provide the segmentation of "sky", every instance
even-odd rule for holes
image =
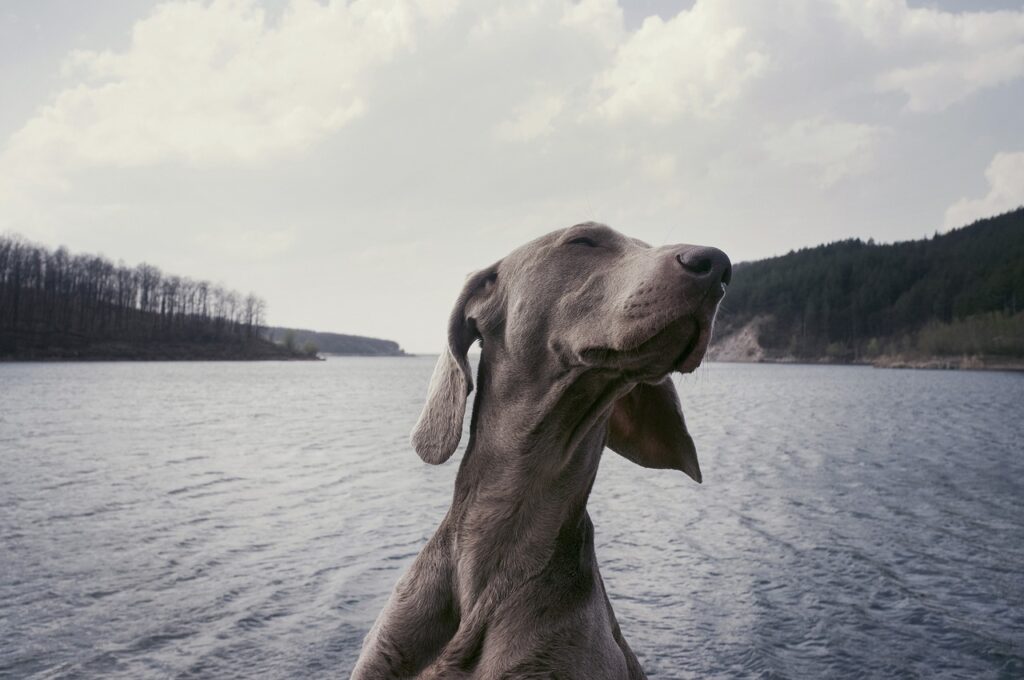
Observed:
[[[466,276],[541,233],[595,219],[655,245],[680,242],[718,246],[740,262],[848,237],[888,242],[933,234],[1024,205],[1024,2],[1000,0],[635,0],[366,0],[360,1],[258,0],[6,0],[0,7],[0,232],[134,264],[148,261],[167,272],[217,282],[264,297],[272,324],[390,338],[412,352],[438,352],[444,344],[446,318]]]

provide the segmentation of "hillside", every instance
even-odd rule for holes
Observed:
[[[377,338],[281,327],[270,327],[265,330],[266,337],[275,343],[288,344],[295,348],[315,348],[318,352],[326,354],[363,356],[407,356],[396,342]]]
[[[165,274],[155,267],[144,264],[132,268],[94,255],[72,255],[63,247],[53,251],[16,237],[0,237],[0,360],[85,359],[177,360],[184,359],[250,360],[255,359],[298,359],[315,358],[294,349],[272,344],[260,335],[266,305],[253,294],[244,296],[208,282]]]
[[[930,238],[884,245],[853,239],[800,250],[782,256],[735,265],[733,279],[718,318],[710,359],[742,361],[817,361],[875,363],[886,365],[967,366],[1014,365],[1024,361],[1024,212],[1023,208]]]

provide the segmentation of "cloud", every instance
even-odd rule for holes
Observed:
[[[1004,152],[996,154],[985,171],[985,176],[989,185],[989,191],[984,197],[976,199],[962,198],[947,209],[945,214],[944,229],[951,229],[969,224],[979,219],[1003,213],[1024,205],[1024,151],[1020,152]]]
[[[549,134],[554,131],[553,121],[562,111],[565,105],[564,99],[560,95],[551,93],[537,95],[518,107],[511,118],[501,121],[496,128],[496,133],[502,140],[524,142]]]
[[[615,48],[625,35],[623,10],[615,0],[580,0],[566,6],[560,21],[562,25],[574,30],[593,36],[604,46],[608,48]]]
[[[276,23],[269,22],[266,12],[248,0],[215,0],[211,3],[173,2],[159,5],[150,16],[135,24],[130,45],[126,51],[75,51],[64,62],[65,77],[72,83],[9,140],[7,155],[23,159],[47,158],[82,165],[142,166],[171,160],[191,164],[256,161],[301,149],[366,113],[365,83],[370,68],[415,48],[415,32],[430,12],[409,3],[341,2],[319,3],[303,0],[290,3]]]
[[[663,122],[683,114],[713,116],[726,112],[761,80],[774,85],[793,79],[825,83],[832,76],[831,90],[903,93],[907,112],[937,112],[980,91],[1024,76],[1024,11],[954,13],[932,8],[910,8],[904,0],[790,0],[768,4],[760,0],[698,0],[693,7],[667,20],[651,16],[619,45],[614,63],[595,78],[600,113],[613,120],[632,115]]]
[[[797,120],[791,125],[767,138],[765,142],[765,149],[770,158],[778,165],[785,167],[797,167],[811,170],[816,182],[826,189],[842,179],[869,171],[873,166],[878,145],[887,132],[875,126],[816,117]]]
[[[235,224],[223,224],[215,228],[208,228],[197,234],[193,240],[198,249],[214,253],[225,260],[239,260],[249,263],[263,261],[281,257],[295,245],[298,230],[294,227],[255,229]]]
[[[907,96],[906,107],[911,112],[939,111],[981,90],[1011,81],[1024,75],[1024,12],[1016,11],[954,13],[932,8],[909,8],[905,0],[838,0],[841,19],[868,41],[874,58],[879,60],[879,70],[874,79],[877,90],[901,92]]]
[[[614,0],[460,3],[456,0],[293,1],[274,19],[253,0],[214,0],[208,3],[166,2],[136,24],[127,50],[77,50],[64,61],[67,86],[9,139],[4,154],[6,168],[30,182],[59,184],[68,168],[104,166],[135,167],[167,162],[190,164],[255,163],[301,152],[363,117],[377,104],[371,95],[383,68],[416,69],[422,42],[445,33],[449,56],[466,49],[485,56],[489,45],[506,43],[510,36],[562,41],[576,49],[542,49],[559,62],[546,64],[550,72],[530,72],[535,63],[502,64],[499,73],[474,73],[475,78],[505,78],[511,93],[522,92],[514,78],[531,83],[526,95],[498,120],[480,121],[501,139],[527,141],[570,128],[593,113],[609,124],[636,119],[659,125],[685,117],[708,120],[755,115],[774,128],[773,111],[798,88],[809,86],[802,111],[786,111],[786,126],[801,118],[836,115],[831,109],[845,98],[895,91],[904,93],[909,112],[937,111],[978,91],[1024,75],[1024,12],[953,13],[927,8],[909,8],[904,0],[789,0],[780,4],[752,0],[701,0],[670,18],[648,17],[637,31],[625,31],[622,10]]]
[[[597,110],[606,118],[615,120],[632,114],[662,123],[683,113],[709,117],[739,97],[747,83],[763,73],[770,57],[744,24],[741,13],[734,11],[733,2],[715,3],[706,0],[666,21],[656,16],[648,17],[638,31],[628,37],[619,47],[613,64],[596,78],[595,89],[601,100]]]

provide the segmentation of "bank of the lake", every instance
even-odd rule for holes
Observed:
[[[720,363],[742,363],[801,365],[866,366],[891,369],[939,370],[992,371],[1024,371],[1024,360],[1010,360],[1003,358],[991,358],[974,356],[954,357],[935,356],[931,357],[890,355],[885,355],[873,359],[858,361],[843,361],[824,357],[816,361],[805,358],[789,357],[762,357],[755,360],[717,358]]]
[[[133,342],[93,342],[77,346],[22,346],[16,351],[0,355],[0,361],[174,361],[305,361],[318,359],[316,352],[309,352],[293,349],[261,339],[256,338],[242,341],[222,340],[211,342],[161,341]]]
[[[961,354],[932,354],[916,350],[893,353],[881,353],[865,356],[827,353],[796,355],[762,342],[761,337],[762,326],[768,321],[764,317],[755,319],[738,330],[721,332],[716,328],[715,336],[708,351],[707,360],[728,363],[754,363],[873,366],[879,368],[963,370],[1024,371],[1024,357],[1011,355]]]

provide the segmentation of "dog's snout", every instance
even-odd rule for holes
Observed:
[[[731,263],[729,257],[722,251],[716,248],[706,247],[693,247],[678,253],[676,259],[685,272],[693,276],[703,278],[716,278],[722,283],[728,285],[731,280]]]

